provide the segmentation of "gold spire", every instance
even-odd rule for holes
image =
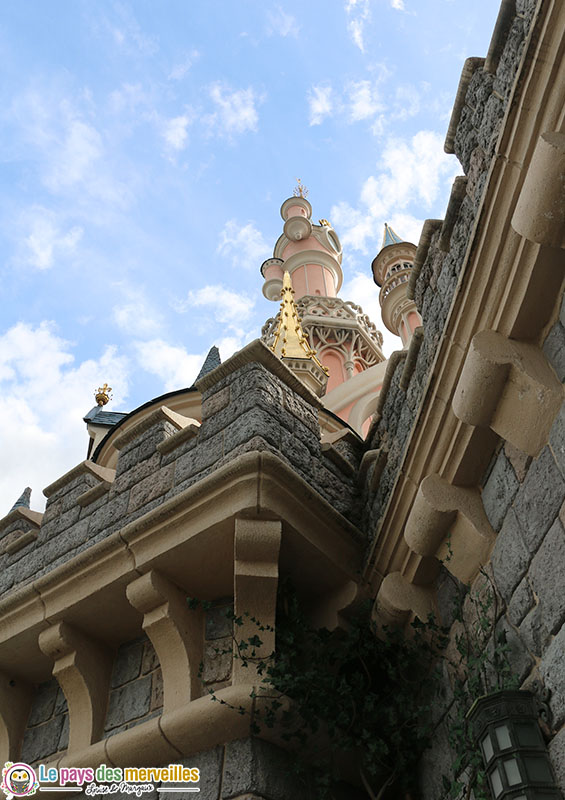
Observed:
[[[280,308],[279,323],[271,349],[280,358],[292,358],[311,359],[328,375],[328,369],[321,364],[317,357],[315,352],[310,346],[302,329],[295,302],[293,298],[294,293],[289,272],[285,271],[283,279],[283,287],[281,292],[282,300]]]
[[[95,392],[95,398],[98,406],[105,406],[109,401],[112,397],[111,393],[112,389],[106,382],[103,386],[98,388],[97,392]]]
[[[308,195],[308,189],[304,186],[299,178],[297,178],[297,185],[292,192],[295,197],[300,197],[306,199]]]
[[[321,226],[330,227],[331,227],[331,223],[326,219],[319,219],[319,223]]]

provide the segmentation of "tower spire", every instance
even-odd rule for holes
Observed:
[[[280,309],[278,326],[276,330],[271,349],[281,360],[285,361],[291,370],[305,382],[319,396],[324,390],[329,370],[321,364],[314,350],[310,346],[307,338],[303,331],[294,298],[294,292],[289,271],[284,272],[281,294],[282,299]]]

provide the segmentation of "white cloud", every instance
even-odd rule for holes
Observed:
[[[205,354],[189,354],[183,347],[172,345],[161,339],[155,339],[144,342],[136,342],[135,347],[139,365],[145,370],[159,377],[163,382],[165,391],[172,391],[192,385],[204,361]]]
[[[347,27],[354,43],[361,52],[365,53],[364,40],[364,29],[366,24],[370,19],[370,0],[346,0],[345,9],[348,19]]]
[[[194,63],[200,56],[199,50],[193,49],[182,61],[174,65],[169,74],[167,79],[178,81],[183,79],[189,71]]]
[[[261,233],[252,222],[243,225],[232,219],[227,221],[220,235],[220,240],[216,251],[223,256],[230,259],[233,266],[259,270],[262,263],[270,254],[270,249]]]
[[[180,151],[186,147],[188,140],[188,128],[192,120],[186,114],[166,120],[163,125],[163,136],[167,145],[173,150]]]
[[[153,306],[142,289],[122,283],[118,283],[113,286],[121,290],[124,297],[124,302],[115,305],[112,310],[114,321],[119,328],[131,336],[140,337],[153,336],[161,330],[163,323],[162,316]]]
[[[52,323],[43,322],[37,327],[20,322],[0,335],[0,474],[2,478],[0,489],[0,516],[7,512],[26,486],[32,486],[32,508],[42,508],[44,499],[41,493],[45,487],[86,457],[88,438],[82,418],[95,403],[93,393],[99,385],[107,381],[113,388],[114,400],[112,408],[118,408],[128,393],[128,361],[113,347],[106,347],[99,357],[76,364],[70,343],[59,337]]]
[[[350,115],[351,121],[359,121],[373,116],[383,109],[383,105],[378,96],[378,90],[376,86],[368,80],[361,80],[356,82],[351,83],[348,88]]]
[[[184,312],[191,308],[208,308],[211,314],[217,322],[238,326],[250,316],[255,303],[254,299],[246,294],[235,292],[221,285],[217,284],[203,287],[197,290],[190,290],[184,301],[176,302],[173,306],[178,312]]]
[[[308,94],[308,99],[310,114],[309,124],[312,126],[320,124],[324,118],[331,115],[333,111],[332,87],[327,85],[320,85],[318,86],[312,86]]]
[[[55,213],[40,206],[35,206],[22,215],[21,229],[25,232],[18,248],[23,262],[41,270],[51,268],[57,259],[65,258],[74,253],[83,235],[83,228],[78,226],[65,227]]]
[[[295,17],[284,11],[279,4],[275,9],[270,11],[268,15],[268,22],[267,33],[270,35],[277,34],[283,37],[291,36],[297,38],[300,28]]]
[[[94,127],[78,119],[69,119],[64,134],[64,139],[61,146],[55,149],[45,178],[47,186],[55,192],[84,181],[86,177],[93,169],[97,160],[101,157],[103,150],[101,137]]]
[[[331,218],[339,228],[343,245],[365,253],[379,246],[384,222],[394,223],[396,219],[411,231],[399,229],[398,234],[407,238],[415,234],[420,223],[411,215],[409,207],[411,203],[416,203],[420,209],[431,209],[442,195],[447,199],[451,182],[459,170],[453,160],[443,152],[443,136],[432,131],[420,131],[409,140],[390,138],[386,143],[380,159],[378,172],[368,177],[362,187],[357,208],[344,203],[338,204],[331,209]]]
[[[226,84],[216,83],[210,87],[209,92],[211,98],[216,107],[216,111],[204,119],[212,129],[216,129],[220,135],[230,138],[234,135],[241,134],[247,131],[256,131],[258,124],[258,115],[256,105],[261,102],[263,98],[257,94],[253,88],[231,90]]]
[[[397,10],[405,10],[404,0],[391,0],[391,7]]]

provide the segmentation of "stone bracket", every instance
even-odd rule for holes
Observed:
[[[282,525],[280,521],[236,519],[235,524],[234,557],[234,608],[236,617],[242,617],[243,622],[234,632],[238,641],[244,641],[255,635],[259,636],[263,645],[256,648],[256,655],[261,658],[267,657],[273,652],[275,645],[275,620],[279,570],[278,564],[282,533]],[[241,659],[235,658],[233,668],[233,684],[252,683],[257,679],[256,669],[251,661],[246,668],[242,664]],[[260,630],[251,620],[252,616],[263,626],[270,626],[272,630]],[[237,641],[233,646],[237,653]]]
[[[435,474],[426,477],[421,483],[406,523],[404,537],[408,545],[414,552],[427,557],[434,556],[443,561],[447,569],[461,581],[467,583],[473,578],[480,566],[487,561],[495,538],[495,534],[487,518],[479,492],[476,488],[457,487]]]
[[[542,133],[537,142],[518,200],[511,223],[517,233],[529,240],[551,248],[565,248],[565,133],[555,131]]]
[[[59,622],[42,631],[39,635],[39,646],[43,653],[54,660],[53,673],[62,689],[68,702],[70,729],[68,752],[79,751],[97,741],[102,737],[109,693],[112,664],[112,654],[105,646],[89,638],[83,633],[64,622]]]
[[[33,693],[32,687],[24,681],[17,679],[10,679],[5,673],[0,673],[0,764],[10,761],[19,761],[23,737],[27,721],[31,708]]]
[[[156,570],[152,570],[128,585],[126,591],[127,597],[132,606],[144,615],[142,627],[150,639],[158,656],[163,674],[164,700],[163,713],[169,713],[200,696],[202,692],[202,686],[198,674],[203,655],[204,621],[202,609],[189,609],[185,593]]]
[[[414,613],[424,622],[434,610],[433,592],[430,587],[414,585],[398,571],[388,574],[383,580],[379,589],[373,610],[373,617],[378,625],[387,625],[397,627],[403,627]]]
[[[476,334],[472,339],[453,399],[453,410],[456,416],[464,422],[477,427],[489,427],[500,436],[530,456],[537,457],[549,438],[549,432],[563,400],[563,388],[541,350],[533,344],[512,340],[492,330],[485,330]]]

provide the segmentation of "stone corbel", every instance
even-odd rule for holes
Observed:
[[[477,333],[472,339],[453,399],[453,410],[456,416],[464,422],[477,427],[491,428],[497,434],[530,456],[537,457],[548,440],[551,427],[563,399],[563,388],[541,350],[533,344],[508,339],[497,332],[487,330]]]
[[[487,562],[495,538],[495,534],[487,518],[479,492],[476,488],[457,487],[435,474],[426,477],[421,483],[405,526],[404,537],[409,547],[417,554],[427,557],[434,556],[445,563],[446,568],[462,582],[467,583],[475,576],[479,567]]]
[[[244,641],[257,634],[260,638],[263,645],[255,650],[258,657],[267,657],[273,652],[275,645],[275,635],[274,631],[279,570],[278,564],[282,533],[282,525],[280,521],[235,519],[234,565],[234,604],[236,617],[242,617],[244,623],[234,631],[238,641]],[[257,674],[252,661],[245,668],[240,658],[234,658],[232,684],[252,683],[256,680]],[[270,626],[272,630],[259,630],[249,617],[255,618],[262,626]],[[237,648],[237,641],[233,646]]]
[[[163,713],[167,714],[188,703],[201,695],[201,682],[198,676],[199,666],[203,657],[204,621],[202,609],[189,609],[185,593],[157,571],[152,570],[128,585],[126,591],[128,599],[132,606],[144,615],[142,626],[152,643],[159,659],[163,675],[164,697]]]
[[[39,646],[43,653],[54,660],[53,673],[62,689],[68,702],[70,729],[68,752],[79,751],[87,747],[101,738],[103,731],[109,692],[112,658],[111,652],[101,644],[90,639],[83,633],[64,622],[59,622],[39,633]]]
[[[378,626],[403,627],[413,614],[418,617],[425,622],[434,610],[433,590],[428,586],[422,586],[413,584],[399,572],[394,572],[388,574],[383,580],[379,589],[373,610],[373,617]]]
[[[551,248],[565,248],[565,132],[545,132],[538,139],[518,200],[511,223],[517,233],[529,240]]]
[[[0,764],[10,761],[19,761],[22,742],[27,721],[31,708],[33,693],[32,687],[24,681],[17,679],[11,679],[3,673],[0,673]]]

